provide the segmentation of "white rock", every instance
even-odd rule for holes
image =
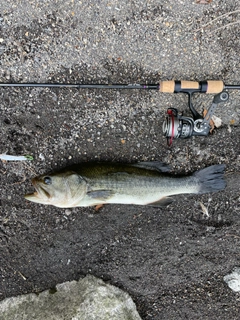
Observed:
[[[212,121],[213,121],[216,128],[218,128],[222,125],[222,121],[221,118],[218,117],[214,115],[212,117]]]
[[[141,320],[141,319],[131,298],[127,293],[114,286],[105,283],[100,279],[94,277],[88,274],[83,280],[67,282],[56,285],[56,293],[51,293],[47,290],[38,295],[32,293],[16,297],[8,298],[0,302],[0,318],[6,320],[23,320],[28,319],[41,320],[46,319],[63,320],[127,320]]]
[[[43,162],[45,160],[45,156],[41,153],[40,152],[39,157]]]
[[[227,275],[223,278],[225,282],[226,282],[230,289],[231,289],[235,292],[240,292],[240,268],[235,268],[233,272]]]

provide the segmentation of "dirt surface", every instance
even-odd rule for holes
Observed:
[[[65,281],[76,280],[87,274],[92,274],[129,292],[136,304],[142,319],[239,319],[239,294],[231,292],[222,278],[240,264],[239,248],[240,234],[239,202],[240,156],[239,136],[240,92],[232,92],[228,104],[219,106],[215,114],[223,119],[223,125],[207,138],[196,137],[188,140],[176,140],[170,149],[162,135],[162,125],[167,107],[173,106],[187,112],[186,96],[138,90],[92,90],[25,88],[1,88],[0,121],[1,146],[0,153],[19,155],[29,154],[35,156],[32,162],[0,162],[1,189],[0,208],[0,299],[25,293],[43,291]],[[4,1],[1,5],[0,26],[1,82],[139,83],[156,83],[161,79],[181,79],[192,80],[219,79],[231,84],[240,84],[240,42],[239,20],[238,1],[213,1],[209,4],[198,4],[193,1],[139,1],[43,1]],[[223,192],[198,196],[188,195],[175,197],[175,203],[164,209],[125,205],[107,205],[97,212],[92,208],[59,209],[24,201],[24,194],[33,190],[30,179],[34,176],[73,164],[92,160],[128,162],[159,160],[169,163],[174,173],[189,173],[212,164],[225,163],[227,187]],[[199,111],[211,103],[213,96],[198,95],[194,102]],[[208,208],[208,215],[203,215],[199,201]],[[204,27],[208,22],[229,12],[233,12]]]

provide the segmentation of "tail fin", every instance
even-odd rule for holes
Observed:
[[[224,189],[226,187],[226,183],[224,179],[224,173],[225,165],[219,164],[221,165],[214,165],[200,170],[194,173],[194,177],[198,178],[198,179],[200,183],[200,190],[198,193],[200,194],[219,191]]]

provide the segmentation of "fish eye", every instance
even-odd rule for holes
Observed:
[[[45,184],[49,185],[53,182],[52,181],[50,177],[44,177],[44,179],[43,179]]]

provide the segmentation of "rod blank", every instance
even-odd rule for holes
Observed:
[[[221,81],[203,81],[199,82],[189,81],[177,81],[174,80],[170,81],[160,81],[159,84],[81,84],[59,83],[0,83],[0,87],[28,87],[63,88],[91,89],[135,89],[154,90],[158,90],[161,92],[175,93],[180,92],[185,92],[189,90],[193,92],[197,92],[216,93],[220,92],[224,89],[231,90],[240,90],[240,85],[226,85]],[[208,91],[208,87],[213,90]]]
[[[51,83],[0,83],[0,87],[39,87],[60,88],[68,88],[89,89],[142,89],[155,90],[159,90],[159,84],[71,84]]]

